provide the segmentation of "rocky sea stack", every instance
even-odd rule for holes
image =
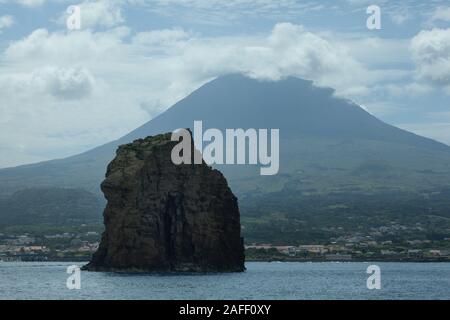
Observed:
[[[105,228],[98,251],[94,254],[91,262],[83,269],[94,271],[153,272],[238,272],[244,270],[244,251],[240,228],[240,216],[237,201],[221,172],[213,169],[206,164],[185,164],[175,165],[171,160],[172,149],[178,142],[171,141],[171,134],[167,133],[134,141],[118,148],[116,157],[108,166],[106,178],[100,186],[107,200],[107,204],[104,214]]]

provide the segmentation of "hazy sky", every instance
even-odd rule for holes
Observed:
[[[251,0],[111,0],[78,2],[62,0],[0,0],[0,168],[72,155],[117,138],[141,125],[202,84],[220,75],[232,72],[244,72],[253,77],[271,80],[290,75],[314,80],[316,84],[335,88],[338,95],[350,98],[384,121],[443,142],[450,144],[450,1],[386,1],[345,0],[339,1]],[[68,31],[66,24],[68,5],[79,5],[81,9],[81,30]],[[381,8],[381,30],[367,30],[367,6],[375,4]]]

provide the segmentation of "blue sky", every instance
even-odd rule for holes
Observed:
[[[202,84],[220,75],[232,72],[243,72],[254,78],[272,80],[291,75],[313,80],[318,85],[336,88],[336,95],[351,99],[382,120],[425,136],[450,144],[450,1],[377,1],[355,0],[328,1],[262,0],[117,0],[86,1],[46,0],[0,0],[0,168],[69,156],[117,138],[144,123]],[[366,25],[368,5],[378,5],[381,10],[381,30],[368,30]],[[77,4],[81,10],[81,29],[71,31],[66,28],[67,8]]]

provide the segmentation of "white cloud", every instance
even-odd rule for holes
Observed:
[[[3,94],[25,95],[36,94],[50,95],[57,98],[70,100],[73,99],[81,99],[90,95],[94,86],[94,79],[89,70],[79,67],[60,68],[50,67],[45,67],[34,70],[30,73],[18,73],[11,75],[0,75],[0,82]]]
[[[373,64],[381,64],[385,65],[389,64],[410,63],[411,59],[411,54],[409,49],[410,41],[406,39],[387,38],[383,38],[358,34],[352,37],[346,37],[345,35],[337,34],[339,35],[332,34],[326,37],[332,39],[337,37],[340,43],[346,47],[354,58],[368,65]]]
[[[317,84],[336,88],[338,94],[365,103],[368,110],[378,115],[406,112],[396,104],[405,96],[420,96],[435,90],[434,84],[444,85],[450,94],[448,46],[449,38],[445,29],[424,31],[412,39],[384,38],[392,33],[387,28],[382,38],[364,29],[365,8],[374,2],[367,0],[349,0],[328,5],[318,5],[317,1],[273,0],[76,0],[0,0],[0,3],[17,3],[31,8],[50,3],[61,13],[55,17],[60,24],[61,30],[53,32],[40,28],[23,38],[1,46],[7,50],[0,52],[0,154],[9,154],[8,159],[0,159],[0,166],[22,163],[70,155],[117,138],[145,122],[202,84],[219,75],[234,72],[243,72],[255,78],[274,79],[289,75],[310,79]],[[383,0],[378,2],[382,10],[382,15],[400,25],[409,19],[420,19],[434,17],[434,21],[447,21],[447,6],[433,12],[438,2],[418,3],[410,0],[399,3]],[[224,36],[206,36],[181,28],[171,28],[160,30],[141,30],[143,19],[141,15],[134,16],[135,10],[152,11],[155,25],[161,21],[195,27],[199,24],[221,24],[218,30]],[[347,13],[361,13],[363,31],[345,29],[345,33],[329,32],[312,32],[301,26],[290,23],[274,23],[281,20],[305,21],[318,28],[331,25],[341,31],[340,19],[345,19]],[[82,30],[70,32],[65,28],[66,13],[62,10],[70,4],[81,6]],[[138,32],[124,26],[125,14],[128,19],[137,18],[132,25]],[[209,31],[206,26],[200,26],[209,34],[216,34],[216,29]],[[276,25],[272,30],[264,31],[268,23]],[[247,26],[241,34],[229,33]],[[321,24],[320,19],[330,18],[330,13],[334,18]],[[233,25],[232,29],[224,29],[222,24]],[[132,11],[127,12],[128,6],[135,6]]]
[[[42,5],[45,1],[46,0],[18,0],[19,3],[23,5],[33,7]]]
[[[31,80],[33,82],[42,89],[55,97],[66,99],[80,99],[89,96],[93,89],[95,83],[92,75],[87,69],[80,67],[57,68],[52,67],[48,68],[40,69],[32,73]]]
[[[412,14],[409,9],[405,8],[407,7],[403,7],[401,8],[388,11],[389,12],[389,16],[390,18],[395,24],[400,25],[404,24],[407,21],[413,18]]]
[[[77,61],[92,61],[98,59],[103,59],[106,55],[111,59],[118,56],[116,50],[122,43],[122,37],[128,33],[127,29],[123,27],[106,32],[95,33],[89,30],[70,32],[57,32],[51,33],[44,29],[38,29],[34,31],[27,37],[21,40],[14,42],[6,49],[4,54],[7,61],[26,63],[39,61],[45,63],[49,61],[53,63],[68,64],[76,64]]]
[[[111,28],[119,25],[125,22],[122,12],[122,6],[128,3],[137,3],[140,1],[132,0],[83,0],[79,2],[67,0],[0,0],[0,3],[17,3],[23,6],[33,8],[38,7],[50,2],[68,5],[77,5],[81,11],[81,24],[82,28],[91,28],[100,27]],[[65,9],[57,20],[60,24],[65,26],[69,14]],[[1,28],[1,20],[0,22],[0,30]]]
[[[243,72],[257,78],[272,79],[293,75],[314,80],[317,84],[337,88],[338,93],[346,96],[367,94],[370,85],[382,79],[399,77],[395,73],[371,71],[352,57],[351,52],[344,46],[306,30],[301,26],[288,23],[279,23],[268,33],[263,34],[214,37],[206,37],[179,29],[150,30],[128,37],[130,30],[125,26],[96,32],[92,30],[50,32],[39,28],[23,39],[11,43],[0,58],[0,94],[2,101],[0,108],[0,146],[9,150],[11,155],[17,154],[17,164],[71,155],[117,138],[142,124],[204,83],[219,75],[235,72]],[[10,165],[11,160],[0,160],[0,166]]]
[[[233,72],[243,72],[255,78],[276,79],[285,76],[293,75],[314,80],[321,85],[332,86],[343,92],[355,84],[354,77],[361,76],[358,84],[370,82],[369,78],[365,79],[366,71],[362,65],[352,58],[346,48],[331,42],[306,30],[301,26],[288,23],[279,23],[273,29],[269,35],[256,37],[244,37],[194,40],[185,48],[182,54],[182,60],[187,61],[189,65],[198,66],[211,75]]]
[[[297,18],[301,16],[305,16],[312,12],[330,9],[334,11],[335,5],[326,6],[313,0],[298,1],[294,0],[137,0],[131,1],[139,4],[149,11],[166,16],[179,17],[179,19],[197,24],[218,25],[227,25],[239,23],[243,19],[259,19],[263,18],[277,21]]]
[[[0,0],[0,4],[4,3],[8,4],[9,3],[18,4],[24,7],[33,8],[39,7],[45,4],[50,2],[59,3],[67,3],[74,2],[71,0]]]
[[[435,28],[431,30],[422,31],[412,39],[411,46],[412,56],[417,68],[417,73],[419,77],[445,87],[450,86],[450,29],[441,29]]]
[[[204,79],[231,72],[244,72],[256,78],[278,79],[284,76],[293,75],[311,79],[322,85],[332,86],[344,90],[351,89],[352,85],[360,86],[379,79],[375,72],[371,73],[352,57],[347,48],[308,31],[301,26],[288,23],[278,23],[268,35],[222,37],[208,38],[189,33],[181,29],[153,30],[139,33],[128,43],[122,38],[128,34],[127,28],[118,28],[105,32],[94,32],[87,30],[79,32],[60,32],[50,33],[45,29],[38,29],[25,38],[10,45],[5,52],[6,60],[23,63],[51,61],[56,64],[64,64],[89,63],[94,69],[106,65],[105,69],[116,70],[115,64],[131,63],[137,67],[142,58],[147,66],[185,72],[193,71]],[[162,46],[171,48],[161,56],[151,56],[153,50],[161,50]],[[120,70],[126,74],[131,73],[132,67],[130,71]],[[143,73],[142,68],[138,74]]]
[[[24,6],[31,7],[36,7],[41,5],[46,1],[44,0],[15,0],[10,2],[15,2],[20,4]]]
[[[157,46],[172,46],[178,44],[182,41],[188,40],[191,35],[187,32],[180,28],[173,28],[171,29],[157,30],[141,32],[134,36],[132,42],[138,45],[151,46],[159,45]]]
[[[431,19],[431,21],[450,21],[450,7],[442,7],[440,6],[436,8],[432,14]]]
[[[2,31],[2,29],[10,28],[15,22],[14,17],[10,15],[2,15],[4,16],[0,16],[0,34]]]

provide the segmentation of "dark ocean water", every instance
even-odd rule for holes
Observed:
[[[445,299],[450,300],[450,263],[373,263],[381,267],[381,290],[369,290],[366,285],[367,275],[366,270],[370,263],[358,263],[354,262],[342,263],[303,263],[255,262],[246,264],[247,271],[243,273],[190,275],[160,275],[150,274],[142,275],[107,273],[81,272],[81,290],[70,290],[66,287],[67,267],[78,263],[38,262],[0,262],[0,299]]]

